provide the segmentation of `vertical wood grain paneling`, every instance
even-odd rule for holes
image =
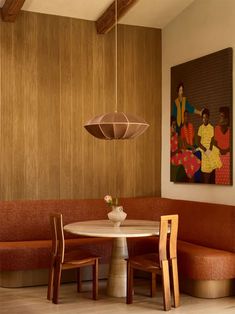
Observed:
[[[0,47],[0,83],[3,83],[2,82],[2,53],[1,45]],[[2,91],[1,84],[0,86],[0,121],[2,121]],[[2,190],[2,181],[4,180],[1,180],[2,173],[3,167],[3,163],[0,162],[0,190]],[[2,28],[0,23],[0,44],[2,40]],[[2,143],[2,135],[1,124],[0,127],[0,143]],[[2,156],[2,148],[0,145],[0,156]]]
[[[83,108],[83,121],[87,121],[89,119],[94,115],[93,96],[94,80],[93,74],[94,66],[93,53],[96,48],[95,43],[93,39],[94,29],[94,23],[83,23],[84,27],[82,29],[82,35],[81,39],[82,49],[82,57],[83,63],[81,68],[82,78],[82,102],[81,104]],[[83,146],[84,144],[83,153],[83,167],[84,189],[83,193],[85,198],[94,197],[95,192],[94,189],[94,182],[93,180],[94,166],[93,160],[95,151],[93,150],[95,138],[91,136],[83,129],[84,139]]]
[[[94,22],[27,12],[23,12],[14,25],[0,22],[0,104],[1,108],[0,115],[1,130],[0,139],[0,199],[6,200],[17,199],[54,199],[77,198],[99,198],[108,193],[120,196],[160,195],[160,185],[161,81],[161,30],[121,25],[118,31],[118,110],[136,114],[145,118],[151,125],[145,134],[133,141],[103,141],[95,139],[84,130],[83,124],[94,115],[115,110],[115,58],[114,29],[106,35],[97,35]]]
[[[84,109],[82,105],[82,84],[83,78],[82,67],[83,63],[82,56],[82,52],[83,48],[81,44],[82,40],[82,29],[85,22],[81,20],[77,20],[73,19],[72,22],[71,53],[72,80],[72,144],[72,187],[73,191],[72,196],[74,198],[80,198],[84,193],[84,171],[85,171],[83,167],[84,163],[84,135],[82,127],[80,127],[83,123]]]
[[[93,97],[93,105],[92,103],[93,110],[95,113],[95,108],[99,108],[101,113],[105,111],[105,107],[104,100],[105,95],[104,91],[106,87],[105,83],[106,84],[104,76],[105,59],[105,55],[104,46],[105,36],[97,36],[93,31],[93,45],[96,49],[93,49],[93,91],[92,89]],[[106,176],[105,171],[105,164],[106,158],[103,158],[105,150],[105,141],[99,141],[93,140],[93,150],[94,152],[92,165],[93,163],[92,179],[93,187],[93,195],[102,195],[103,192],[102,179]],[[99,156],[102,157],[102,158],[97,157]]]
[[[13,83],[12,97],[13,96],[12,102],[13,122],[12,126],[13,128],[13,137],[12,158],[13,162],[12,167],[12,174],[13,180],[12,193],[14,197],[19,198],[20,196],[25,194],[25,170],[24,172],[25,142],[24,130],[25,122],[25,103],[26,105],[24,82],[25,79],[24,72],[26,65],[24,61],[25,41],[26,38],[24,30],[24,19],[20,19],[17,27],[13,26],[13,64],[11,76],[11,80]]]
[[[25,152],[23,165],[25,173],[25,192],[24,199],[38,198],[38,135],[39,131],[38,126],[38,89],[37,82],[38,84],[37,75],[37,55],[38,51],[37,42],[37,16],[34,14],[27,14],[24,19],[24,36],[25,46],[23,50],[24,52],[24,61],[23,65],[24,75],[22,88],[24,91],[24,97],[22,100],[24,103],[25,116],[24,123],[24,134],[21,135],[25,137]],[[24,196],[21,195],[18,197],[22,198]]]
[[[59,29],[60,33],[59,44],[60,42],[60,110],[60,132],[61,136],[60,141],[60,198],[72,198],[72,132],[72,96],[71,98],[72,90],[72,79],[71,48],[72,30],[71,19],[60,19]]]
[[[44,15],[38,14],[37,20],[38,34],[38,60],[37,64],[38,80],[38,108],[39,145],[38,149],[39,165],[39,198],[50,198],[55,199],[60,198],[60,142],[61,138],[60,129],[60,45],[60,33],[59,24],[60,18],[56,16]]]
[[[123,183],[123,188],[120,195],[127,195],[126,190],[133,195],[160,195],[160,166],[161,152],[160,148],[161,132],[161,97],[159,85],[161,87],[161,34],[159,30],[139,27],[128,27],[121,25],[119,27],[119,51],[120,55],[119,66],[119,71],[120,83],[119,88],[120,104],[126,112],[130,112],[145,117],[150,124],[150,128],[140,137],[133,141],[126,142],[124,152],[124,166],[123,173],[129,173]],[[122,160],[118,163],[121,167]]]
[[[1,185],[1,189],[0,191],[2,199],[13,199],[13,195],[12,192],[14,185],[12,173],[13,169],[13,160],[12,162],[13,154],[12,152],[13,148],[13,104],[14,82],[12,79],[12,72],[14,71],[13,58],[13,23],[7,27],[7,23],[1,23],[1,43],[0,47],[1,51],[1,143],[0,147],[1,151],[1,168],[0,166],[1,171],[0,175]]]

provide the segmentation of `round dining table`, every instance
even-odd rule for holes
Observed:
[[[125,259],[128,258],[127,238],[136,237],[144,237],[156,235],[159,235],[159,229],[160,223],[159,221],[139,220],[132,220],[126,219],[121,225],[120,227],[114,227],[110,220],[94,220],[77,222],[69,224],[64,226],[64,230],[74,234],[95,237],[104,237],[113,238],[112,247],[112,252],[109,267],[109,271],[107,285],[107,295],[115,297],[126,297],[126,286],[127,278],[126,263]]]

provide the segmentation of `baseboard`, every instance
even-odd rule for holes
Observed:
[[[182,278],[182,276],[179,280],[180,284],[180,291],[195,297],[204,298],[211,298],[209,299],[231,296],[235,295],[235,279],[219,280],[195,280],[187,278]]]
[[[181,276],[179,280],[180,284],[180,292],[188,294],[195,297],[204,298],[218,298],[235,295],[235,279],[221,280],[195,280],[187,278],[182,277]],[[48,283],[48,269],[38,269],[36,270],[14,271],[4,271],[0,272],[0,287],[12,288],[30,286],[47,285]],[[68,270],[62,272],[62,282],[71,282],[75,281],[76,275],[74,270]],[[100,264],[99,267],[99,279],[107,279],[108,273],[108,264]],[[92,274],[91,267],[82,268],[82,280],[91,280]],[[143,273],[137,275],[139,275],[143,276]]]
[[[37,269],[35,270],[13,271],[0,271],[0,287],[11,288],[31,286],[46,285],[48,284],[48,269]],[[62,282],[72,282],[76,280],[75,270],[67,270],[62,272]],[[92,280],[92,272],[91,267],[83,267],[81,270],[82,280]],[[106,279],[108,274],[108,264],[99,264],[99,279]]]

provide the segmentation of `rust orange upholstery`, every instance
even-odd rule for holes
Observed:
[[[24,270],[33,269],[48,268],[51,256],[51,240],[38,240],[34,241],[0,242],[0,269],[8,271],[13,270]],[[107,262],[108,257],[111,255],[111,239],[99,238],[86,238],[66,239],[66,248],[67,250],[79,248],[86,250],[86,252],[90,252],[93,254],[100,253],[102,254],[101,263]]]
[[[0,215],[2,223],[0,230],[0,241],[18,241],[41,240],[50,239],[51,237],[49,218],[50,213],[62,213],[64,218],[64,224],[67,224],[71,222],[78,221],[100,219],[106,219],[107,217],[108,209],[103,200],[49,200],[41,201],[28,200],[24,201],[18,201],[0,202]],[[74,236],[67,233],[67,238],[74,238]]]
[[[49,217],[51,213],[63,213],[64,225],[75,221],[99,219],[106,219],[109,209],[106,205],[103,200],[51,200],[35,201],[27,200],[25,201],[12,201],[0,202],[0,221],[2,222],[0,230],[0,270],[23,270],[45,268],[49,267],[51,244],[51,231]],[[81,237],[67,233],[65,233],[66,245],[68,249],[72,247],[86,248],[86,251],[90,251],[102,257],[100,261],[102,263],[107,262],[111,254],[112,239]]]
[[[179,229],[178,238],[181,240],[200,245],[212,248],[235,252],[235,234],[234,230],[235,226],[235,206],[189,201],[177,200],[156,197],[152,198],[142,198],[134,200],[135,199],[126,199],[121,202],[125,210],[128,214],[128,219],[160,219],[160,216],[164,214],[179,214]]]
[[[157,197],[127,198],[119,200],[129,219],[147,219],[159,220],[162,214],[179,214],[178,253],[178,259],[179,273],[191,279],[206,280],[214,280],[235,278],[235,206],[230,206],[198,202],[175,200]],[[100,219],[106,219],[109,209],[102,199],[98,200],[53,200],[41,201],[37,200],[15,201],[0,201],[0,219],[1,223],[0,234],[0,270],[19,270],[43,268],[47,268],[49,264],[49,256],[51,241],[49,217],[50,213],[63,213],[64,224],[76,221]],[[83,247],[102,257],[101,262],[107,262],[111,253],[111,239],[77,237],[71,234],[65,234],[66,240],[69,246]],[[154,251],[157,244],[157,238],[150,237],[148,238],[128,239],[129,255],[143,254]]]
[[[154,197],[155,198],[142,198],[135,201],[128,199],[123,200],[123,205],[127,213],[129,219],[155,219],[159,220],[161,215],[168,214],[179,214],[178,247],[178,263],[180,275],[191,279],[200,280],[214,280],[231,279],[235,278],[235,206],[178,200]],[[142,250],[147,251],[150,247],[149,245]],[[140,254],[146,253],[142,251]]]
[[[217,280],[230,279],[235,278],[235,254],[231,252],[220,250],[213,249],[202,246],[197,245],[187,242],[178,240],[178,257],[179,273],[183,274],[185,277],[190,278],[196,280]]]

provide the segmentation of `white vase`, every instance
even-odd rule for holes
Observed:
[[[123,207],[121,206],[112,206],[112,211],[108,213],[108,217],[110,221],[112,221],[115,227],[119,227],[122,221],[123,222],[126,218],[127,214],[123,211]]]

